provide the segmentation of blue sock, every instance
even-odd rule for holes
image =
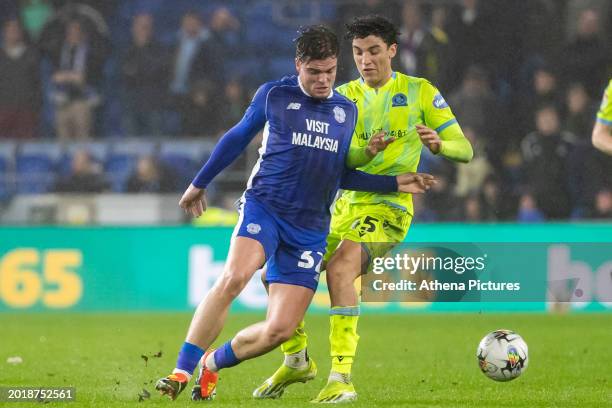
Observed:
[[[197,346],[185,341],[179,353],[176,365],[176,368],[180,369],[192,374],[197,366],[199,361],[204,354],[204,350]]]
[[[241,362],[235,355],[233,350],[231,346],[231,340],[224,344],[218,349],[214,353],[213,357],[214,357],[215,364],[218,370],[224,368],[233,367]]]

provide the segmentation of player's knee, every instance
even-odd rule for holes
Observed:
[[[346,282],[351,283],[360,275],[360,267],[359,263],[352,259],[350,253],[336,253],[328,264],[326,269],[327,281],[333,284],[334,283]]]
[[[279,345],[291,338],[296,328],[283,322],[269,322],[266,326],[265,334],[264,334],[269,344],[274,345]]]
[[[230,269],[223,274],[220,284],[220,288],[223,294],[232,298],[236,298],[244,288],[248,282],[250,277],[249,274],[239,270],[232,270]]]

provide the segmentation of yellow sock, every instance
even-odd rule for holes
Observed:
[[[281,349],[285,355],[294,354],[306,348],[307,346],[307,335],[304,330],[305,323],[302,319],[291,338],[281,344]]]
[[[357,325],[359,317],[359,306],[350,306],[348,307],[332,307],[330,311],[330,337],[332,364],[332,371],[344,374],[350,374],[354,357],[356,352],[359,336],[357,333]]]

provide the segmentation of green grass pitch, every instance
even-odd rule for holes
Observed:
[[[364,315],[360,321],[361,339],[354,369],[354,380],[360,400],[352,406],[398,407],[612,407],[612,313],[558,315],[538,314],[486,314],[458,314]],[[174,402],[159,396],[153,389],[155,380],[168,373],[174,366],[177,351],[183,340],[191,315],[163,313],[121,314],[20,314],[0,313],[0,386],[75,386],[77,391],[77,403],[51,403],[50,406],[134,407],[139,406],[194,406],[188,389]],[[328,320],[326,315],[313,315],[306,318],[310,353],[319,366],[319,376],[312,382],[290,386],[281,400],[256,401],[251,398],[251,391],[273,372],[282,360],[279,350],[222,372],[214,406],[313,407],[308,402],[325,383],[330,364],[328,356]],[[514,329],[528,342],[530,363],[523,377],[508,383],[494,383],[479,372],[475,352],[479,340],[490,331],[501,328]],[[237,329],[261,319],[264,314],[231,314],[219,342],[227,340]],[[5,361],[11,356],[20,356],[24,362],[13,366]],[[144,388],[152,394],[140,404],[138,395]],[[42,406],[38,403],[0,404],[0,406]],[[161,357],[154,357],[161,350]]]

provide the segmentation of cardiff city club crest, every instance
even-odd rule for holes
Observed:
[[[339,123],[344,123],[346,119],[346,114],[344,109],[338,106],[335,106],[333,110],[335,120]]]
[[[261,231],[261,227],[259,224],[249,223],[247,226],[247,230],[249,233],[254,235],[259,233]]]

